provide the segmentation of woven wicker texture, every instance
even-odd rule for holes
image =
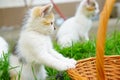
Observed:
[[[97,80],[97,76],[96,72],[97,74],[96,67],[96,59],[94,58],[88,58],[90,59],[79,60],[77,64],[75,69],[71,69],[71,72],[69,69],[70,73],[69,71],[69,76],[74,80]],[[106,56],[104,59],[105,63],[104,61],[104,67],[106,80],[120,80],[120,56]]]
[[[107,25],[110,15],[111,12],[114,4],[116,0],[106,0],[105,6],[104,7],[100,15],[99,29],[98,30],[96,48],[96,58],[92,58],[81,60],[78,61],[76,65],[76,68],[75,69],[71,69],[67,70],[68,73],[71,78],[71,79],[76,80],[120,80],[120,56],[108,56],[104,57],[105,38],[106,38]]]

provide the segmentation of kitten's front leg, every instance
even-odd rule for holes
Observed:
[[[75,68],[75,64],[70,64],[61,60],[58,59],[54,57],[46,51],[46,53],[44,50],[44,55],[42,52],[42,54],[37,56],[38,60],[37,58],[38,61],[36,62],[41,61],[40,63],[42,63],[42,64],[47,66],[50,67],[51,67],[60,71],[62,71],[66,70],[70,68]]]
[[[76,60],[68,58],[65,58],[64,56],[53,49],[49,52],[54,56],[54,57],[60,60],[67,62],[71,64],[75,64],[74,65],[76,64]]]
[[[64,56],[53,49],[51,49],[50,51],[50,55],[51,54],[56,58],[61,60],[65,60],[66,58]]]

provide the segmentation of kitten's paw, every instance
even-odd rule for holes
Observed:
[[[68,62],[64,62],[63,64],[59,65],[59,66],[58,70],[60,71],[64,71],[70,69],[71,68],[75,68],[75,64],[72,64]]]
[[[73,68],[75,68],[76,65],[72,63],[69,62],[67,63],[68,69]]]
[[[66,58],[64,61],[75,65],[77,62],[75,59],[71,58]]]
[[[74,59],[69,59],[68,61],[73,64],[76,65],[77,61]]]

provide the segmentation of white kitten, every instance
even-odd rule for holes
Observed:
[[[77,62],[73,59],[66,58],[53,49],[53,46],[51,40],[50,35],[54,30],[54,14],[50,12],[52,8],[52,4],[40,7],[35,7],[31,10],[30,14],[31,13],[29,18],[26,24],[25,24],[23,29],[20,35],[20,38],[18,42],[17,49],[17,56],[15,55],[11,55],[10,58],[10,65],[13,67],[18,66],[20,66],[16,68],[11,70],[10,72],[11,80],[14,80],[18,78],[18,74],[22,66],[21,76],[21,80],[34,80],[34,77],[32,69],[33,66],[35,77],[36,75],[37,80],[45,80],[47,75],[45,70],[44,65],[55,69],[61,71],[66,70],[70,68],[74,68],[76,63]]]
[[[57,36],[57,40],[58,44],[62,47],[60,48],[72,46],[72,43],[78,42],[79,41],[81,37],[85,38],[85,40],[89,40],[88,33],[92,26],[92,22],[91,18],[99,12],[99,8],[97,2],[94,0],[82,0],[82,2],[80,3],[76,13],[75,16],[72,17],[66,20],[61,26],[58,31]]]
[[[3,57],[3,53],[8,53],[8,44],[1,36],[0,39],[0,58]]]

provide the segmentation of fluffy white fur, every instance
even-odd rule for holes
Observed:
[[[19,39],[17,47],[17,51],[18,55],[17,56],[13,55],[10,56],[10,64],[12,67],[19,66],[16,68],[11,70],[10,72],[11,80],[15,80],[15,77],[19,77],[17,76],[19,72],[19,70],[20,72],[22,67],[21,78],[21,80],[34,80],[34,77],[32,69],[33,66],[35,77],[36,75],[37,80],[45,80],[47,75],[45,70],[44,65],[55,69],[61,71],[62,71],[66,70],[70,68],[74,68],[76,63],[77,62],[73,59],[66,58],[56,51],[54,50],[51,39],[49,35],[54,31],[54,25],[52,24],[48,26],[41,24],[41,22],[44,18],[44,14],[43,13],[41,17],[37,17],[32,14],[33,13],[35,8],[33,8],[30,13],[31,13],[29,18],[26,24],[25,24],[23,29],[20,35],[20,39]],[[20,62],[20,58],[24,59],[22,60],[24,61]],[[54,21],[54,17],[53,20],[51,21]],[[53,5],[49,6],[52,7],[52,6]]]
[[[94,2],[95,2],[95,8],[97,8],[93,11],[87,11],[85,8],[85,6],[88,6],[87,3],[88,0],[82,0],[82,2],[80,2],[79,6],[75,15],[75,16],[72,17],[66,20],[60,27],[57,33],[57,40],[58,44],[62,47],[60,48],[72,46],[72,43],[78,42],[80,39],[80,38],[84,38],[85,40],[89,40],[88,34],[90,29],[91,29],[92,25],[92,21],[91,18],[99,12],[99,8],[97,2],[94,0],[90,0]]]
[[[8,53],[8,44],[1,36],[0,39],[0,58],[3,57],[3,53]]]

